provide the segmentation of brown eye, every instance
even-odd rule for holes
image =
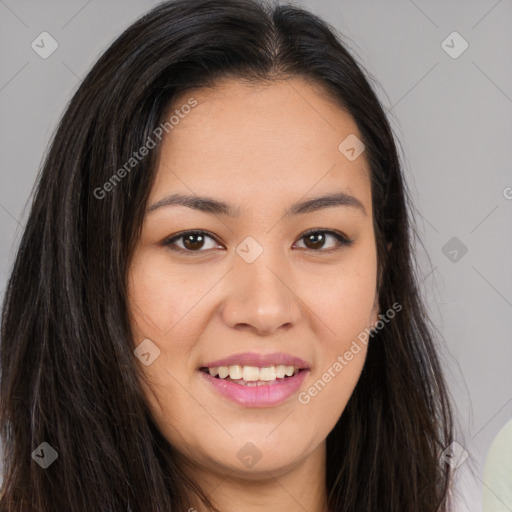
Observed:
[[[328,252],[341,248],[339,247],[350,245],[354,241],[349,240],[340,233],[328,230],[315,230],[308,232],[301,237],[305,244],[306,249],[319,252]],[[334,238],[337,242],[337,246],[324,249],[326,243],[329,239],[329,237]]]
[[[184,245],[186,249],[192,250],[201,249],[204,244],[205,237],[202,235],[193,233],[183,237],[183,245]]]
[[[305,236],[304,238],[306,247],[309,249],[321,249],[325,243],[326,237],[324,233],[318,232]]]
[[[204,252],[208,249],[217,247],[216,242],[210,247],[204,248],[204,247],[208,239],[209,239],[215,242],[214,238],[203,231],[188,231],[172,237],[163,242],[163,245],[168,246],[173,250],[184,252]],[[182,245],[175,243],[178,241],[182,241]]]

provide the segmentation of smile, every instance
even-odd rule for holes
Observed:
[[[234,354],[229,357],[209,362],[205,362],[198,368],[200,376],[214,393],[222,398],[246,407],[266,407],[273,406],[283,403],[298,391],[310,369],[308,363],[302,359],[285,353],[262,354],[254,352],[249,352],[238,354]]]

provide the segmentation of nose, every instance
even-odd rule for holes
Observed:
[[[228,274],[225,300],[222,310],[222,317],[225,324],[232,328],[251,331],[260,335],[270,335],[275,332],[289,329],[298,323],[301,317],[302,303],[297,294],[296,288],[291,272],[278,265],[263,253],[255,262],[248,263],[240,258],[236,261],[234,269]]]

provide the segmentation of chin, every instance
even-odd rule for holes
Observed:
[[[233,439],[213,439],[209,437],[210,444],[206,446],[198,446],[188,450],[187,458],[194,458],[191,462],[202,466],[207,470],[244,479],[256,480],[264,480],[269,478],[269,472],[275,477],[285,474],[299,465],[321,445],[322,441],[311,439],[310,443],[305,443],[304,436],[299,438],[287,436],[285,431],[282,435],[276,435],[276,432],[269,434],[269,429],[265,428],[259,432],[254,432],[249,436],[238,437],[233,432]],[[212,450],[214,442],[216,449]]]

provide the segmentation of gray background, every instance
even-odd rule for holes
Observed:
[[[470,457],[458,470],[458,511],[481,511],[482,470],[488,448],[498,431],[512,416],[512,347],[509,321],[512,316],[512,188],[512,63],[512,0],[447,1],[379,0],[310,0],[296,3],[309,8],[343,32],[351,51],[379,83],[376,87],[403,148],[402,159],[408,184],[415,200],[418,232],[424,244],[417,247],[422,285],[433,318],[447,342],[443,357],[462,429],[457,438]],[[147,0],[72,0],[46,1],[0,0],[1,67],[0,72],[1,141],[0,162],[0,297],[3,291],[27,212],[26,207],[45,148],[69,99],[95,60],[123,29],[158,2]],[[42,31],[48,31],[60,46],[48,59],[42,59],[30,46]],[[465,52],[453,59],[441,44],[455,30],[470,44]],[[461,48],[460,40],[447,41],[454,52]],[[455,236],[454,245],[444,246]],[[462,256],[462,243],[468,251]]]

